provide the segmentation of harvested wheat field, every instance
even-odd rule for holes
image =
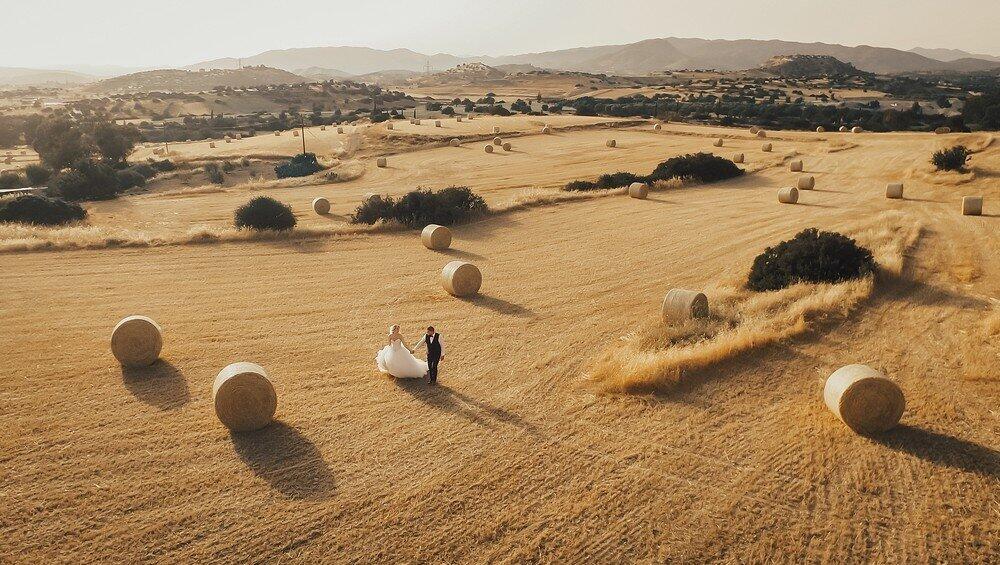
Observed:
[[[1,233],[4,300],[0,305],[0,422],[7,431],[0,442],[0,561],[299,562],[929,562],[986,563],[1000,554],[1000,211],[1000,147],[988,135],[768,133],[772,154],[744,130],[685,125],[541,131],[511,127],[502,131],[527,131],[509,152],[483,153],[483,142],[398,152],[383,170],[359,148],[365,174],[347,182],[184,194],[152,193],[91,205],[90,227]],[[874,281],[793,287],[755,299],[741,286],[755,256],[806,227],[842,231],[872,248],[882,268]],[[453,226],[451,248],[436,252],[421,245],[419,230],[358,228],[345,222],[364,194],[469,185],[498,212],[472,224]],[[899,427],[871,438],[852,433],[823,403],[824,381],[835,369],[865,363],[896,381],[907,403]],[[621,170],[646,174],[668,157],[699,151],[745,155],[746,176],[718,183],[653,186],[646,200],[629,198],[623,189],[579,194],[558,191],[566,182]],[[213,413],[212,381],[234,361],[264,366],[279,398],[274,423],[257,432],[230,434]],[[382,376],[374,358],[393,322],[413,344],[426,324],[436,325],[448,346],[437,387]],[[138,313],[162,327],[162,360],[148,368],[122,369],[109,350],[110,331],[121,318]],[[230,229],[233,209],[261,191],[291,205],[301,223],[291,235],[250,238]],[[714,317],[691,322],[668,348],[659,321],[662,298],[672,287],[705,291]],[[474,263],[483,273],[480,295],[457,299],[441,289],[441,269],[454,259]],[[960,140],[976,150],[969,173],[933,173],[928,162],[931,151]],[[793,206],[776,203],[775,191],[797,181],[786,165],[794,156],[817,181]],[[985,195],[983,216],[961,215],[964,195]],[[444,129],[396,122],[399,130],[435,130],[450,139],[459,124],[445,120]],[[904,199],[885,199],[889,182],[906,182]],[[317,196],[330,200],[329,216],[312,212]],[[471,123],[489,138],[492,122]]]

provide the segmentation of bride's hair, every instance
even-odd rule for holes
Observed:
[[[389,335],[393,334],[399,327],[398,325],[390,325],[389,328]]]

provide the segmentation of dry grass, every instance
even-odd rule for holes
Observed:
[[[837,284],[798,284],[778,292],[757,293],[745,289],[741,281],[731,281],[708,291],[711,319],[690,321],[680,326],[672,326],[659,321],[646,324],[597,357],[587,378],[602,391],[614,393],[643,393],[668,389],[680,382],[685,372],[703,369],[746,352],[802,334],[819,322],[844,317],[872,294],[875,278],[869,278]],[[920,224],[897,212],[886,212],[871,222],[848,232],[862,245],[870,249],[879,263],[881,274],[896,277],[902,273],[905,252],[917,242],[921,232]]]

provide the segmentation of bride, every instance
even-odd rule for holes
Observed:
[[[389,329],[388,344],[377,353],[376,360],[378,370],[396,378],[423,378],[429,369],[427,363],[416,358],[405,344],[398,325],[392,325]]]

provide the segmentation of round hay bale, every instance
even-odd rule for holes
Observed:
[[[231,140],[231,137],[229,135],[225,135],[223,139],[227,141]]]
[[[322,197],[318,197],[312,201],[312,205],[314,212],[320,215],[325,215],[329,213],[331,209],[331,205],[327,198]]]
[[[293,137],[299,137],[300,135],[299,130],[293,130]]]
[[[210,148],[212,149],[216,148],[216,143],[214,142],[210,142]]]
[[[450,140],[450,146],[453,147],[458,147],[461,145],[461,141],[456,138],[454,138]]]
[[[767,133],[765,130],[761,129],[756,133],[757,138],[761,138],[762,139],[767,137]]]
[[[274,134],[274,136],[280,136],[281,134],[281,132],[279,131],[275,131]]]
[[[421,125],[422,121],[419,119],[415,119],[414,121],[414,125]]]
[[[442,123],[440,120],[436,120],[435,123],[435,127],[439,127],[438,128],[442,127]]]
[[[819,133],[825,133],[826,131],[825,127],[821,126],[819,126],[816,128],[816,132]]]
[[[226,138],[225,141],[225,143],[230,144],[232,143],[232,139],[230,138]]]
[[[344,132],[344,128],[339,126],[337,128],[337,133],[339,134],[343,134]]]
[[[485,152],[488,153],[493,153],[494,151],[494,146],[492,145],[486,145],[485,148]]]
[[[551,130],[552,131],[550,126],[547,125],[543,127],[541,131],[542,134],[551,134]]]
[[[653,129],[655,131],[661,131],[662,129],[662,124],[654,124]]]
[[[493,145],[500,146],[503,144],[502,138],[498,136],[497,136],[493,138]]]
[[[783,188],[778,191],[778,199],[779,203],[796,204],[798,200],[799,193],[797,187],[786,187],[788,188]]]
[[[903,199],[903,190],[904,186],[903,183],[888,183],[886,189],[886,198],[893,199]]]
[[[607,147],[611,148],[615,148],[617,144],[616,140],[612,139],[606,142]]]
[[[803,176],[798,178],[797,185],[797,190],[810,190],[814,189],[815,185],[815,176]]]
[[[829,376],[825,384],[824,391],[824,401],[828,408],[851,429],[859,434],[868,435],[884,432],[897,425],[905,408],[905,398],[899,386],[879,372],[865,365],[855,364],[842,367]]]
[[[792,172],[803,172],[803,162],[800,160],[794,160],[789,163],[789,170]]]
[[[378,168],[386,168],[387,166],[387,158],[383,157],[379,157],[376,162]]]
[[[111,338],[111,351],[120,364],[127,367],[146,366],[153,364],[159,357],[162,347],[162,331],[159,325],[149,317],[134,315],[125,318],[118,322],[113,330]]]
[[[765,152],[772,152],[773,148],[772,143],[764,143],[762,146],[762,151]]]
[[[649,190],[648,186],[644,183],[637,182],[633,183],[629,186],[628,193],[631,198],[640,199],[646,199],[648,195]]]
[[[461,116],[457,116],[459,117],[456,117],[456,122],[458,123],[462,123],[463,119]]]
[[[942,126],[935,129],[934,133],[940,135],[946,134],[950,134],[951,132],[951,128],[946,126]]]
[[[237,133],[235,136],[235,139],[238,140],[242,140],[242,134]]]
[[[735,163],[744,163],[745,159],[745,155],[742,153],[737,153],[733,155],[732,161]]]
[[[508,152],[512,151],[512,144],[509,142],[505,142],[502,146],[503,150]]]
[[[410,118],[409,121],[410,124],[412,125],[416,123],[416,122],[415,118]]]
[[[749,133],[752,135],[756,135],[760,130],[760,128],[756,126],[751,126],[749,129]]]
[[[721,138],[719,138],[712,144],[716,147],[723,147],[724,145],[724,140]]]
[[[984,199],[983,196],[964,196],[962,203],[962,215],[975,215],[977,216],[982,215],[982,211]]]
[[[501,133],[501,129],[500,126],[493,126],[493,128],[492,130],[494,134],[498,134]]]
[[[475,118],[474,114],[469,114],[468,116],[467,114],[467,119],[471,121],[472,120]]]
[[[848,126],[841,126],[838,131],[842,133],[847,132],[850,130],[846,127]]]
[[[323,124],[320,128],[320,131],[326,131],[327,129],[328,128],[324,125]]]
[[[450,229],[444,226],[433,224],[429,224],[421,231],[421,240],[424,246],[433,250],[444,250],[450,247],[452,240],[452,234]]]
[[[460,261],[452,261],[445,266],[442,272],[441,280],[443,288],[450,294],[457,297],[463,297],[475,295],[480,290],[482,282],[482,275],[479,269],[471,263]]]
[[[265,370],[255,363],[238,362],[225,367],[217,376],[213,384],[213,402],[217,417],[226,427],[235,432],[247,432],[261,429],[271,423],[277,406],[277,397],[273,386]]]
[[[664,321],[671,323],[683,322],[695,318],[709,318],[709,307],[706,295],[700,292],[682,289],[671,289],[666,295],[662,303],[661,314]]]
[[[864,131],[863,128],[859,127],[860,126],[856,126],[851,129],[851,133],[858,134],[863,132]]]
[[[386,129],[389,130],[394,130],[394,124],[390,122],[387,122],[386,125]]]

